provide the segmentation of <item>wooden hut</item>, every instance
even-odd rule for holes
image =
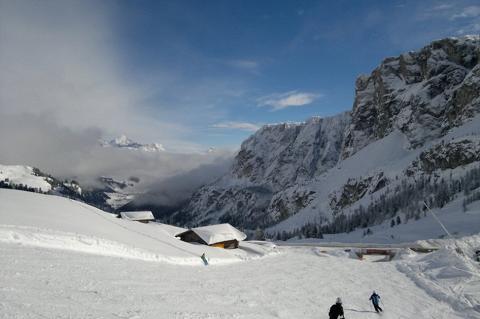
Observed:
[[[200,243],[202,244],[220,248],[231,249],[238,248],[239,242],[247,238],[245,234],[229,224],[219,224],[217,225],[213,225],[194,228],[188,230],[184,232],[177,235],[182,241]]]

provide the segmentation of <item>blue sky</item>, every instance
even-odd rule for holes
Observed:
[[[31,50],[65,62],[59,68],[56,61],[45,62],[47,66],[62,73],[76,63],[82,75],[82,84],[68,76],[68,81],[74,81],[74,87],[92,87],[95,78],[96,95],[77,98],[76,113],[53,110],[59,122],[72,127],[102,126],[102,122],[95,119],[109,114],[111,121],[103,127],[108,136],[125,133],[141,141],[163,143],[167,149],[177,150],[216,147],[235,148],[261,124],[289,121],[302,121],[312,116],[328,116],[350,109],[353,103],[355,78],[360,74],[369,73],[386,57],[419,48],[437,38],[480,33],[480,1],[341,1],[104,1],[100,2],[62,1],[22,2],[21,6],[11,9],[17,26],[27,21],[34,26],[23,33],[44,28],[59,38],[52,40],[44,35],[31,35],[32,42],[38,41],[39,49]],[[61,44],[68,41],[82,44],[73,54]],[[84,113],[96,114],[74,123],[70,118]],[[56,92],[72,86],[55,83],[51,89]],[[109,99],[117,91],[118,100]],[[61,58],[62,52],[68,52],[68,58]],[[16,39],[11,45],[21,47]],[[57,95],[44,100],[60,99]],[[63,100],[59,107],[68,108]],[[12,4],[1,2],[4,8]]]

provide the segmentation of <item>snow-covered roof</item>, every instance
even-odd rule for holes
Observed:
[[[159,228],[164,232],[170,236],[174,237],[177,236],[177,235],[185,232],[189,230],[184,228],[183,228],[167,224],[159,223],[153,223],[150,225],[153,225],[158,228]]]
[[[153,220],[155,219],[152,212],[150,211],[129,211],[125,212],[121,212],[120,214],[122,218],[122,219],[135,220],[133,221],[149,220]]]
[[[204,241],[209,245],[217,243],[236,239],[236,240],[240,241],[245,240],[247,236],[245,234],[229,224],[225,223],[226,224],[221,224],[199,227],[191,229],[194,232]]]

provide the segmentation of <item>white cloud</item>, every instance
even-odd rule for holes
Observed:
[[[302,106],[310,104],[323,95],[321,94],[312,93],[304,92],[300,92],[295,90],[284,93],[279,93],[273,94],[266,96],[257,99],[258,106],[271,106],[273,111],[281,110],[289,107],[296,106]]]
[[[222,122],[214,124],[211,126],[212,128],[225,129],[233,129],[247,131],[252,132],[257,131],[260,127],[261,126],[256,124],[245,122],[225,121],[227,122]]]
[[[229,64],[236,67],[248,69],[254,69],[258,67],[259,65],[259,63],[255,61],[251,60],[232,60],[234,61],[230,61]]]
[[[259,71],[260,63],[254,60],[240,59],[238,60],[231,60],[226,62],[226,64],[232,67],[255,74],[259,74]]]
[[[58,125],[52,118],[46,116],[26,115],[12,115],[0,113],[0,150],[9,150],[0,152],[0,164],[18,164],[35,166],[48,173],[60,178],[74,178],[85,186],[95,186],[98,176],[112,176],[119,179],[125,180],[132,176],[140,178],[139,191],[148,191],[171,193],[168,188],[185,191],[175,196],[183,198],[191,193],[194,187],[208,182],[226,172],[233,156],[231,151],[221,149],[214,152],[191,153],[153,152],[147,152],[109,147],[102,147],[99,142],[101,131],[94,129],[78,131]],[[202,174],[203,168],[208,169],[209,174]]]
[[[480,6],[468,6],[470,7],[465,7],[462,11],[451,16],[451,18],[452,20],[465,18],[472,18],[480,16]]]
[[[435,6],[430,10],[436,11],[440,11],[449,9],[453,7],[453,5],[451,4],[441,4],[436,6]]]
[[[186,174],[202,165],[218,165],[224,167],[231,154],[220,151],[208,154],[192,153],[200,147],[183,139],[190,133],[190,128],[172,119],[177,113],[150,107],[145,103],[164,86],[160,85],[174,77],[156,71],[155,83],[147,84],[130,79],[131,73],[125,73],[124,64],[119,53],[117,33],[119,29],[110,4],[104,1],[0,1],[0,149],[5,151],[0,152],[0,164],[25,164],[36,166],[58,177],[74,177],[84,183],[92,183],[100,175],[126,178],[133,175],[141,178],[144,187],[179,174]],[[136,140],[160,142],[174,152],[148,153],[100,147],[98,141],[106,136],[116,135],[122,131]],[[198,87],[198,93],[191,90],[187,92],[196,103],[207,94]],[[210,84],[210,92],[216,92],[220,89]],[[207,181],[197,175],[199,184]]]
[[[181,134],[188,134],[188,128],[173,122],[154,119],[148,112],[148,106],[144,102],[152,94],[152,90],[128,78],[124,73],[123,62],[118,54],[116,21],[112,15],[113,10],[106,2],[86,1],[1,1],[0,17],[0,111],[12,114],[48,115],[58,124],[78,130],[94,127],[107,134],[115,135],[123,131],[134,138],[159,141],[173,145]]]

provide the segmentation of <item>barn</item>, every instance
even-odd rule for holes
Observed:
[[[125,212],[120,212],[120,217],[123,219],[145,223],[152,221],[156,220],[155,219],[152,212],[150,211],[127,211]]]
[[[182,241],[199,243],[210,246],[215,247],[230,249],[238,248],[239,242],[245,240],[247,236],[242,232],[229,224],[222,224],[199,227],[190,229],[184,232],[177,235]]]

